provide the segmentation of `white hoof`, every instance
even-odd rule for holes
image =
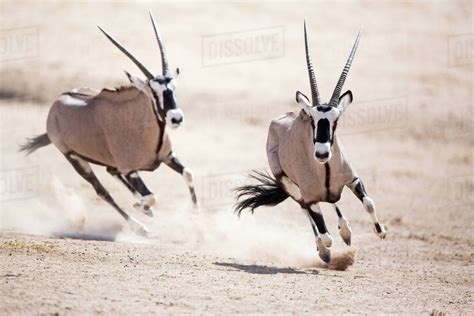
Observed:
[[[331,260],[331,253],[329,249],[325,246],[321,238],[322,237],[318,237],[316,241],[317,245],[318,253],[319,251],[319,256],[324,262],[329,263]]]
[[[340,232],[339,230],[340,235],[343,240],[347,245],[351,245],[351,239],[352,231],[350,227],[346,218],[344,217],[340,218],[339,219],[339,226]]]
[[[377,224],[374,228],[374,231],[379,238],[384,239],[385,239],[387,232],[387,230],[384,224],[379,224],[380,230],[379,232],[377,229]]]
[[[156,202],[156,198],[154,194],[150,194],[146,196],[144,196],[141,198],[141,202],[146,204],[150,206],[153,206]]]
[[[150,217],[154,217],[155,213],[154,209],[151,207],[156,203],[156,199],[154,194],[149,194],[151,195],[144,196],[139,198],[139,202],[135,203],[133,206],[139,211]]]
[[[323,244],[328,248],[332,246],[333,239],[332,238],[328,232],[323,234],[322,233],[321,237]]]
[[[148,236],[148,231],[146,227],[137,220],[131,217],[130,217],[127,222],[128,222],[130,228],[135,234],[146,237]]]
[[[146,204],[142,204],[137,202],[133,205],[135,209],[136,209],[141,212],[150,217],[154,217],[155,213],[155,212],[154,208]]]

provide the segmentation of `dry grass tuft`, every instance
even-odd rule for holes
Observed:
[[[50,243],[46,241],[40,243],[32,241],[26,241],[10,240],[3,242],[0,246],[0,250],[15,251],[37,252],[40,253],[49,253],[56,250],[56,246],[55,246]]]

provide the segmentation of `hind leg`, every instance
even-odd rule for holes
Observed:
[[[312,215],[311,206],[303,206],[303,209],[308,217],[309,220],[313,230],[314,236],[315,234],[317,248],[319,255],[319,256],[324,262],[329,263],[331,260],[331,253],[330,251],[325,244],[322,237],[321,236],[314,218]]]
[[[333,204],[334,207],[338,217],[338,222],[339,232],[341,237],[346,244],[350,246],[351,244],[351,239],[352,231],[349,225],[347,218],[343,215],[341,211],[336,204]]]
[[[76,155],[72,153],[66,153],[65,156],[66,158],[80,175],[93,186],[98,196],[100,197],[115,209],[128,223],[131,229],[136,233],[142,235],[147,235],[147,231],[144,225],[129,215],[122,209],[118,206],[109,193],[103,186],[99,181],[92,170],[88,162]]]
[[[193,204],[197,207],[197,198],[195,192],[193,180],[193,175],[191,169],[188,168],[183,165],[173,153],[170,153],[167,157],[163,162],[169,167],[175,171],[182,175],[185,181],[188,186]]]
[[[133,206],[148,216],[153,217],[155,212],[152,206],[156,201],[155,195],[147,188],[141,178],[139,177],[138,172],[132,172],[125,176],[121,173],[115,168],[111,167],[107,167],[107,172],[120,181],[134,196],[138,201]]]
[[[290,179],[284,175],[279,177],[279,180],[286,192],[297,202],[298,202],[307,215],[311,223],[316,240],[320,258],[326,262],[330,262],[330,252],[327,248],[332,245],[332,238],[329,233],[325,224],[323,216],[321,211],[317,203],[311,204],[304,203],[299,187]]]
[[[308,211],[310,215],[316,224],[317,225],[320,236],[323,243],[328,248],[332,246],[332,242],[333,240],[326,226],[324,218],[321,210],[318,203],[314,203],[309,206],[309,210]]]
[[[154,194],[148,189],[143,181],[140,177],[137,171],[132,172],[125,176],[126,179],[137,192],[138,190],[139,198],[139,202],[135,203],[134,207],[140,210],[150,217],[153,217],[155,212],[152,207],[156,202],[156,198]]]

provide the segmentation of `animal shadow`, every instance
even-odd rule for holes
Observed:
[[[68,230],[61,230],[53,232],[53,236],[60,238],[75,239],[79,240],[92,241],[107,241],[112,242],[117,241],[117,236],[121,233],[123,229],[121,225],[114,224],[110,224],[100,228],[96,227],[90,228],[92,227],[85,228],[82,226],[78,227]]]
[[[109,234],[94,233],[92,232],[88,233],[80,232],[56,232],[52,234],[56,237],[61,238],[73,239],[89,241],[108,241],[112,242],[116,240],[116,234],[111,233]]]
[[[214,262],[214,265],[224,267],[231,268],[253,274],[312,274],[319,274],[318,270],[301,271],[290,267],[284,268],[272,267],[264,265],[257,265],[253,264],[249,265],[233,263],[219,262]]]

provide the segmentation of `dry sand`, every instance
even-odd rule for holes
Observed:
[[[74,314],[93,313],[116,314],[229,313],[327,314],[362,313],[429,314],[433,309],[452,314],[473,314],[473,207],[474,203],[473,136],[473,5],[472,1],[372,2],[342,2],[288,3],[194,3],[190,2],[74,4],[58,3],[0,2],[0,164],[0,314]],[[25,137],[43,133],[49,105],[62,92],[78,86],[111,87],[126,83],[123,69],[139,73],[94,27],[100,23],[154,70],[160,72],[159,56],[147,13],[152,8],[167,47],[171,67],[181,67],[177,97],[186,117],[185,127],[171,133],[175,152],[195,173],[201,213],[192,209],[185,183],[165,166],[152,173],[143,173],[144,180],[158,196],[157,217],[151,220],[133,210],[134,198],[101,168],[95,168],[100,179],[120,204],[144,222],[152,230],[149,240],[134,237],[114,210],[101,201],[52,145],[26,158],[15,151]],[[345,87],[353,92],[355,99],[337,129],[346,151],[376,203],[380,219],[388,226],[387,240],[380,241],[372,231],[370,219],[352,193],[346,190],[340,203],[353,228],[353,247],[346,247],[338,236],[336,215],[328,205],[321,205],[334,239],[333,254],[354,264],[343,272],[336,265],[326,266],[319,260],[309,223],[294,201],[286,201],[277,207],[258,209],[254,216],[245,213],[240,220],[232,214],[232,188],[244,182],[249,169],[266,167],[265,142],[269,120],[283,112],[300,110],[294,101],[295,90],[309,91],[304,59],[302,25],[303,16],[309,21],[312,52],[323,100],[329,97],[359,27],[365,26],[363,38]],[[249,40],[246,52],[237,55],[237,46],[226,52],[212,50],[234,39]],[[271,49],[248,45],[262,45],[265,37],[271,40]]]

